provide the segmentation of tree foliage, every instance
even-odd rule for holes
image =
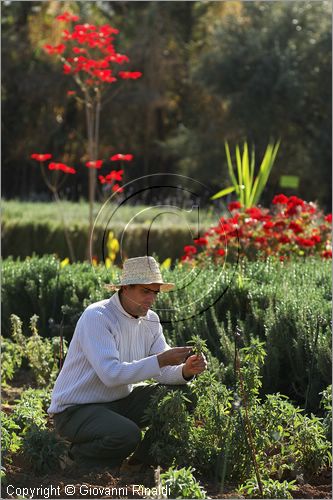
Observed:
[[[111,104],[107,104],[102,111],[101,154],[113,154],[126,149],[135,155],[136,163],[127,174],[127,181],[144,174],[165,171],[189,175],[208,184],[213,194],[224,185],[227,175],[227,166],[223,143],[227,139],[231,146],[244,140],[256,145],[259,156],[270,139],[282,138],[279,157],[263,199],[270,199],[277,190],[280,174],[300,175],[300,189],[292,193],[328,206],[330,202],[331,126],[331,5],[328,1],[226,2],[59,2],[54,0],[49,2],[9,2],[3,5],[2,19],[3,91],[3,192],[6,197],[39,198],[48,197],[35,165],[29,162],[30,153],[44,148],[63,160],[78,167],[79,174],[68,182],[62,194],[72,199],[86,196],[87,190],[84,166],[84,125],[78,103],[67,98],[68,82],[42,50],[43,43],[56,43],[60,33],[51,30],[54,17],[67,8],[85,20],[99,25],[106,22],[120,29],[120,43],[125,52],[131,54],[131,65],[143,72],[143,78],[133,87],[124,85]]]

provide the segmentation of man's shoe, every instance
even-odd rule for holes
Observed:
[[[64,470],[68,468],[73,466],[75,463],[74,459],[70,451],[67,451],[66,453],[59,458],[59,462],[61,470]]]

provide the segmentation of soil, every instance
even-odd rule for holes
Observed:
[[[157,477],[159,471],[150,466],[139,471],[132,467],[117,473],[111,470],[84,472],[74,465],[66,467],[64,471],[60,469],[43,476],[37,476],[29,469],[29,465],[22,455],[17,454],[12,457],[12,464],[4,464],[6,469],[6,481],[1,486],[1,499],[31,498],[31,488],[36,488],[32,498],[52,498],[56,499],[67,498],[73,499],[86,498],[111,498],[115,499],[122,498],[163,498],[164,491],[156,491]],[[307,482],[297,485],[297,490],[292,493],[293,498],[324,499],[332,499],[332,468],[327,468]],[[15,403],[23,389],[33,385],[33,381],[28,379],[25,373],[24,381],[16,379],[12,385],[2,390],[2,409],[8,413],[12,411]],[[219,486],[215,483],[207,483],[203,482],[203,486],[207,492],[207,497],[212,499],[233,498],[244,498],[236,494],[235,488],[230,487],[221,493]],[[29,488],[30,492],[24,492],[23,488]],[[48,424],[52,428],[52,420]]]
[[[33,498],[48,498],[47,494],[56,499],[67,498],[75,499],[84,498],[111,498],[115,499],[122,498],[162,498],[160,491],[155,492],[157,471],[151,466],[142,471],[126,471],[115,474],[112,470],[108,471],[82,472],[74,466],[69,467],[62,471],[56,471],[50,474],[42,476],[36,476],[27,470],[27,465],[19,454],[13,458],[13,463],[7,467],[6,484],[2,486],[2,493],[1,498],[16,499],[23,495],[27,499],[31,494],[24,494],[23,488],[36,488]],[[330,467],[311,479],[311,482],[299,485],[297,490],[292,494],[294,498],[328,499],[332,498],[332,471]],[[223,493],[219,491],[219,486],[213,483],[203,483],[204,488],[207,492],[207,497],[212,499],[233,498],[243,498],[236,494],[234,488],[229,488]],[[7,491],[8,485],[14,486]],[[72,488],[68,492],[68,485]]]

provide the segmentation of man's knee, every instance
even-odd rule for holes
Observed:
[[[121,448],[123,453],[126,455],[128,455],[133,452],[141,441],[141,431],[137,425],[133,422],[129,420],[120,432],[116,435],[108,435],[104,437],[104,444],[111,449],[115,448]]]

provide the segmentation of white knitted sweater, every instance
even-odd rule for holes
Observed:
[[[157,354],[170,348],[166,342],[158,315],[150,309],[146,316],[135,318],[125,311],[122,306],[117,292],[110,298],[90,305],[82,314],[76,326],[63,367],[57,379],[52,393],[51,404],[47,411],[50,415],[61,412],[70,406],[78,404],[109,402],[123,398],[130,394],[133,388],[133,384],[152,378],[162,383],[169,384],[185,384],[186,380],[182,377],[182,369],[183,365],[160,367],[157,358]]]

